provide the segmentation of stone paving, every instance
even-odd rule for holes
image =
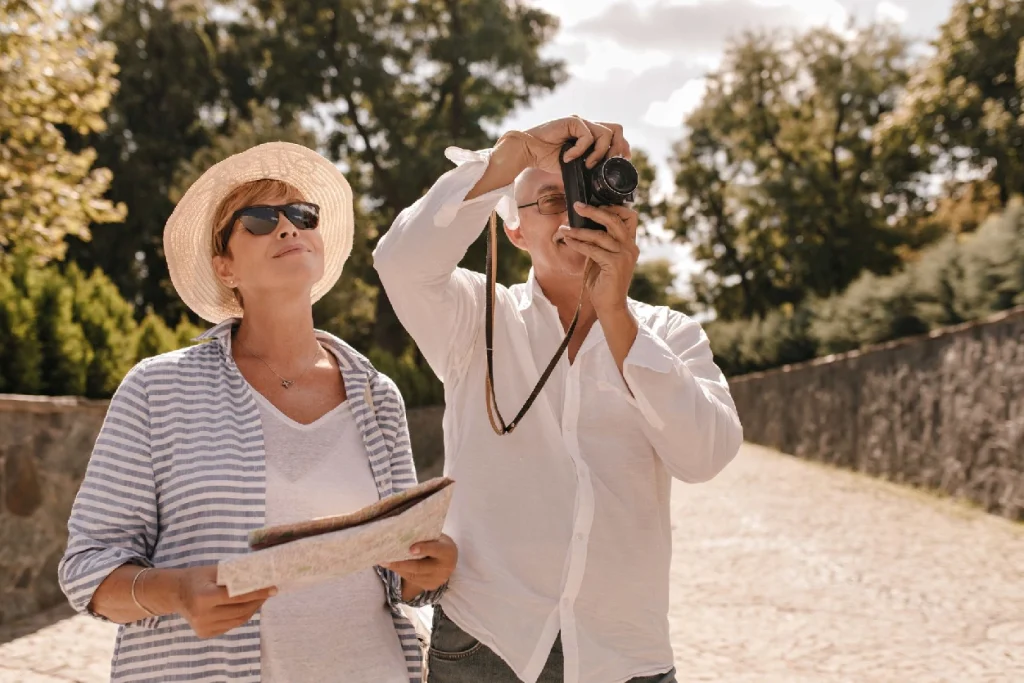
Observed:
[[[698,486],[677,485],[673,501],[675,551],[671,624],[680,682],[759,683],[1014,683],[1024,682],[1024,526],[869,478],[789,458],[755,446],[746,446],[736,462],[713,482]],[[0,683],[105,682],[114,627],[82,617],[70,617],[65,607],[30,621],[0,629]]]

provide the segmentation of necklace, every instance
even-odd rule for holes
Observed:
[[[251,350],[248,346],[243,343],[239,342],[244,350],[261,361],[280,381],[282,387],[286,389],[290,388],[294,383],[300,379],[313,367],[314,367],[322,349],[318,342],[316,351],[305,369],[299,375],[292,379],[287,379],[281,376],[262,356]]]

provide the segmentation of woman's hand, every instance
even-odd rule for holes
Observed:
[[[448,581],[456,566],[458,557],[458,549],[452,538],[442,534],[438,540],[415,543],[409,550],[420,558],[392,563],[383,566],[399,575],[403,580],[403,598],[408,599],[425,591],[432,591],[438,589]]]
[[[216,584],[217,566],[213,564],[180,570],[175,611],[186,619],[198,637],[204,639],[221,635],[248,622],[268,598],[276,594],[277,590],[273,587],[234,597],[228,597],[227,588]]]

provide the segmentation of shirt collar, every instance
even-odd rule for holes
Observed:
[[[526,310],[533,305],[535,297],[539,297],[540,300],[551,305],[538,282],[535,275],[534,269],[531,266],[527,279],[523,285],[523,290],[518,307],[520,311]],[[627,297],[627,305],[630,311],[636,314],[636,301]]]
[[[524,311],[532,306],[535,294],[543,300],[546,300],[535,275],[534,269],[531,267],[526,281],[523,288],[523,293],[518,305],[519,311]]]
[[[318,340],[336,352],[340,368],[343,373],[357,372],[366,375],[371,374],[371,362],[332,334],[316,329],[315,334]],[[231,338],[232,330],[241,322],[241,318],[228,318],[194,338],[193,341],[201,343],[214,341],[219,344],[227,359],[232,359],[231,346]]]

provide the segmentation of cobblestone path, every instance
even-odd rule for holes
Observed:
[[[735,463],[713,482],[698,486],[677,485],[673,498],[674,552],[671,628],[680,682],[757,683],[1018,683],[1024,681],[1024,527],[955,504],[861,476],[796,460],[755,446],[746,446]],[[0,683],[106,682],[114,627],[60,609],[0,630]]]

